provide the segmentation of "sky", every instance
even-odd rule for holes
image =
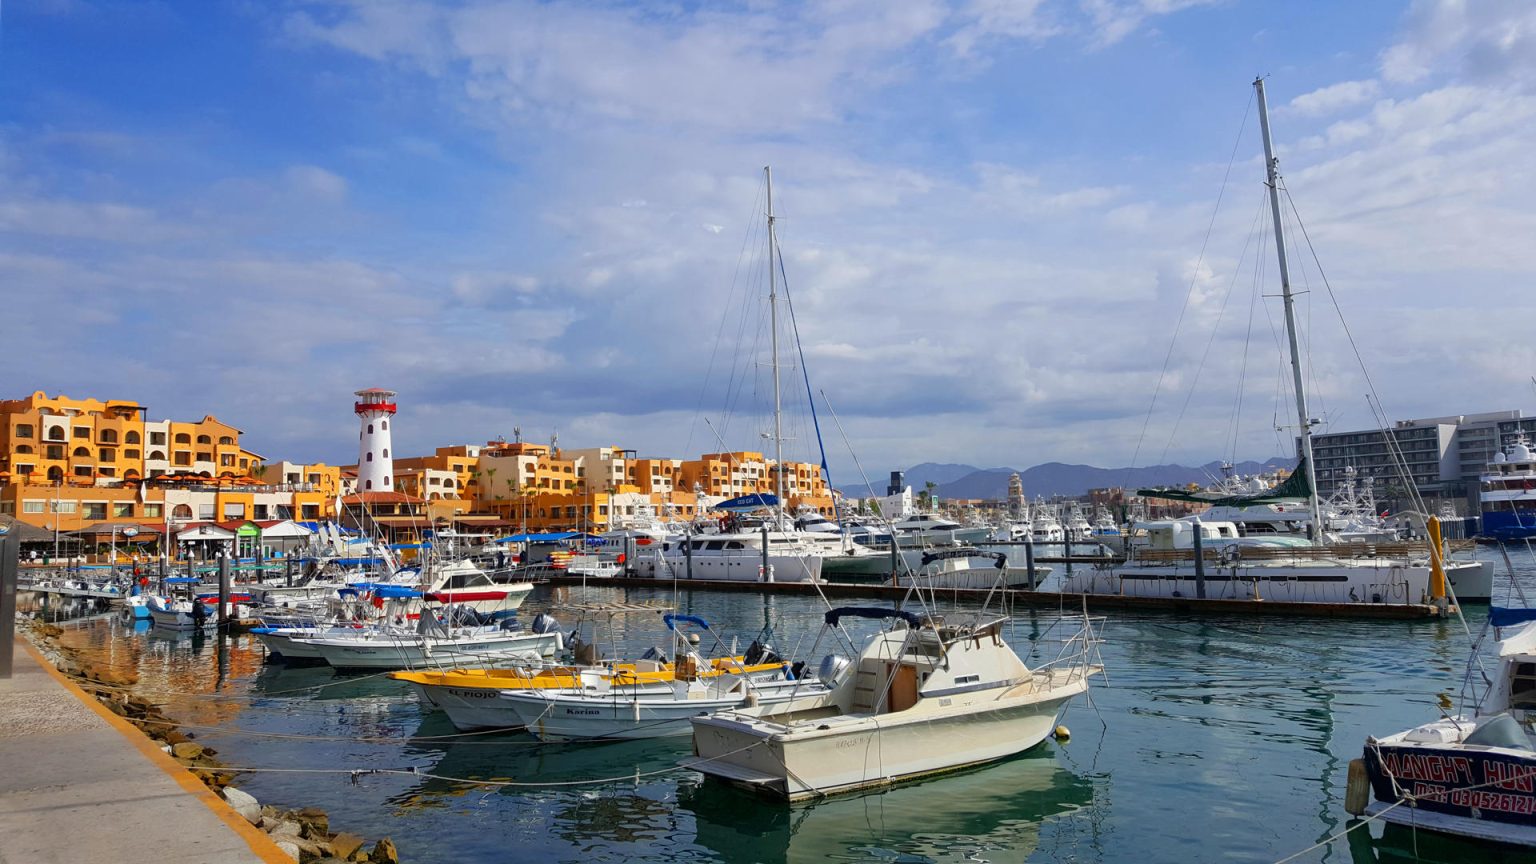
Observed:
[[[660,457],[765,447],[761,383],[767,362],[761,336],[732,310],[765,306],[750,247],[761,237],[763,166],[772,166],[776,224],[803,358],[780,361],[802,404],[809,378],[836,482],[928,461],[1022,468],[1048,460],[1114,466],[1283,456],[1295,431],[1252,81],[1264,75],[1281,171],[1312,415],[1330,432],[1378,426],[1369,392],[1390,420],[1535,406],[1536,238],[1536,6],[1520,0],[1274,3],[1257,0],[876,0],[623,3],[244,0],[6,0],[0,7],[0,297],[4,303],[3,399],[34,392],[141,401],[154,419],[218,416],[269,460],[355,462],[354,389],[377,386],[398,391],[397,454],[513,436],[577,447],[613,445]],[[785,456],[814,459],[814,430],[799,420]]]

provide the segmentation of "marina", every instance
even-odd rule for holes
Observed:
[[[541,743],[522,732],[460,735],[444,714],[425,705],[407,682],[270,663],[254,636],[194,633],[167,635],[112,615],[63,624],[89,640],[91,656],[139,675],[138,689],[233,766],[252,768],[237,783],[263,802],[321,807],[348,832],[394,838],[403,861],[501,861],[508,844],[546,861],[596,856],[643,861],[791,861],[805,853],[872,862],[902,855],[928,860],[1065,861],[1179,860],[1217,843],[1232,861],[1275,861],[1350,826],[1344,807],[1348,766],[1369,734],[1405,725],[1456,692],[1469,640],[1453,620],[1381,621],[1113,612],[1103,628],[1102,660],[1109,674],[1061,718],[1072,734],[999,763],[878,791],[783,808],[685,767],[691,756],[688,737],[594,744]],[[725,632],[755,632],[772,620],[780,650],[807,649],[826,609],[817,598],[776,592],[636,587],[587,587],[589,600],[673,606]],[[1417,846],[1422,861],[1481,863],[1521,860],[1521,853],[1379,824],[1364,826],[1333,846],[1329,860],[1388,861]],[[1056,613],[1016,607],[1000,632],[1028,663],[1045,661]],[[660,612],[615,618],[615,653],[633,655],[654,644]],[[555,611],[576,588],[544,585],[524,602],[529,610]],[[1524,564],[1517,575],[1528,592],[1536,587],[1536,569]],[[48,611],[28,598],[24,614],[48,617]],[[854,623],[855,633],[878,633],[878,622]]]
[[[1536,197],[1536,7],[1527,2],[1254,0],[776,0],[721,4],[536,0],[286,0],[282,4],[25,0],[6,6],[0,98],[0,271],[10,363],[0,397],[0,864],[804,864],[1529,864],[1536,859],[1536,440],[1532,204]]]

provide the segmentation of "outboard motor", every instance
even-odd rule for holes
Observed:
[[[744,663],[747,665],[755,665],[761,662],[765,651],[764,647],[760,641],[754,640],[748,648],[743,656]]]
[[[829,654],[822,659],[817,672],[817,680],[829,687],[835,686],[837,682],[851,665],[851,661],[847,658],[837,654]]]

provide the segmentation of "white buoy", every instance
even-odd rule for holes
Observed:
[[[1070,738],[1070,730],[1064,725],[1057,725],[1054,730],[1054,737],[1059,742],[1067,742]]]

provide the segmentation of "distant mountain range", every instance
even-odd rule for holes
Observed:
[[[1110,468],[1050,462],[1020,470],[1007,467],[984,469],[958,464],[921,463],[905,471],[905,481],[916,493],[923,491],[927,482],[937,483],[936,495],[941,498],[982,499],[1002,499],[1006,497],[1009,479],[1013,473],[1019,473],[1027,497],[1083,496],[1091,489],[1119,486],[1131,490],[1159,486],[1180,486],[1190,483],[1208,484],[1221,476],[1221,462],[1211,462],[1202,466],[1162,465],[1137,468]],[[1294,467],[1294,460],[1276,457],[1265,462],[1245,461],[1234,466],[1237,473],[1247,475]],[[863,487],[846,487],[841,491],[853,497],[868,497],[869,491]],[[876,495],[884,495],[886,480],[877,481]]]

